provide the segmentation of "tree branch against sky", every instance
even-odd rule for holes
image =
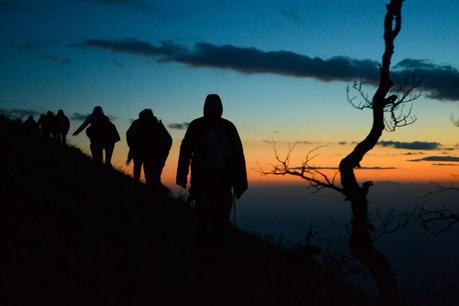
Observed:
[[[419,97],[415,90],[421,85],[417,80],[406,86],[401,86],[393,90],[394,83],[391,76],[391,61],[394,50],[394,42],[401,30],[402,24],[402,8],[403,0],[391,0],[387,6],[387,10],[384,21],[384,40],[385,46],[380,67],[380,73],[378,86],[372,98],[365,94],[360,83],[354,83],[353,87],[363,101],[356,104],[353,98],[348,98],[349,102],[358,109],[370,109],[372,113],[372,126],[366,138],[359,142],[349,154],[340,161],[339,172],[341,180],[341,186],[337,186],[334,177],[330,179],[317,167],[312,166],[309,153],[301,168],[290,169],[289,162],[289,153],[286,159],[279,158],[276,151],[277,165],[270,171],[264,174],[285,175],[297,176],[307,181],[314,188],[318,190],[326,188],[334,190],[343,194],[346,200],[350,202],[352,210],[352,225],[349,246],[354,256],[367,267],[377,283],[382,300],[385,305],[402,305],[398,283],[394,272],[388,259],[374,247],[371,234],[374,230],[369,221],[367,195],[373,182],[369,181],[359,184],[354,172],[354,168],[360,168],[360,163],[368,152],[376,146],[384,130],[394,131],[398,128],[414,123],[415,117],[411,117],[411,107],[407,110],[402,106],[412,102]]]

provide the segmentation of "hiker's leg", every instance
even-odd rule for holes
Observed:
[[[141,180],[140,179],[142,164],[142,160],[138,157],[134,157],[133,160],[133,171],[134,179],[137,181]]]
[[[223,219],[224,223],[229,224],[231,213],[233,206],[233,199],[232,192],[230,188],[229,188],[224,191],[222,202],[222,221]]]
[[[158,161],[151,159],[146,159],[144,162],[144,169],[145,177],[147,185],[151,186],[154,189],[158,191],[161,184],[160,181],[160,177],[162,169],[163,168],[158,165]]]
[[[105,163],[106,165],[111,167],[111,160],[114,149],[115,144],[113,143],[111,144],[109,144],[105,145],[104,150],[105,148]]]
[[[229,228],[230,224],[230,217],[232,206],[233,200],[232,196],[231,189],[227,187],[222,187],[216,196],[215,205],[213,210],[214,212],[213,221],[215,234],[217,238],[221,238],[226,233]]]
[[[211,226],[211,216],[209,196],[208,191],[199,191],[193,190],[192,194],[193,198],[196,202],[195,213],[196,211],[196,222],[197,220],[196,229],[198,238],[201,242],[206,241],[210,238],[212,229]]]
[[[102,156],[103,150],[102,146],[94,143],[91,143],[90,146],[91,153],[94,160],[98,162],[101,162],[102,160]]]

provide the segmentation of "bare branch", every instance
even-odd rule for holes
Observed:
[[[317,147],[309,151],[306,155],[305,159],[299,167],[290,167],[290,157],[295,147],[295,144],[289,146],[288,150],[285,157],[281,158],[276,147],[276,142],[273,140],[273,149],[275,156],[276,164],[272,165],[271,169],[268,171],[259,168],[258,172],[263,175],[277,175],[282,176],[289,175],[298,177],[307,181],[312,188],[317,192],[323,189],[331,189],[343,193],[343,189],[341,187],[337,186],[335,182],[338,171],[330,178],[320,169],[322,168],[311,165],[312,160],[319,155],[313,153],[324,146]]]
[[[364,81],[362,78],[358,81],[353,81],[352,85],[348,85],[346,88],[346,93],[347,101],[355,108],[360,110],[367,109],[371,109],[372,107],[372,101],[368,93],[364,91],[363,84],[364,86]],[[357,93],[357,95],[351,97],[351,89]],[[358,102],[355,101],[360,101]]]
[[[378,222],[378,226],[373,230],[372,241],[374,242],[379,239],[385,235],[393,234],[403,228],[410,224],[413,220],[416,214],[416,206],[412,211],[404,212],[400,214],[396,214],[394,206],[387,213],[383,214],[378,207],[376,211],[376,219]]]
[[[455,119],[455,118],[454,114],[451,114],[450,118],[451,122],[456,126],[459,127],[459,119]]]
[[[432,234],[437,235],[450,230],[457,224],[459,223],[459,211],[454,211],[447,207],[430,209],[426,207],[426,201],[419,207],[419,211],[416,216],[416,221],[420,224],[423,229]],[[439,193],[450,191],[454,191],[455,192],[459,191],[459,187],[452,183],[446,186],[433,183],[436,187],[436,190],[428,192],[425,196],[426,200]]]
[[[459,222],[459,214],[447,208],[439,209],[435,209],[431,210],[422,206],[419,208],[420,212],[417,216],[417,220],[420,225],[428,232],[432,234],[437,235],[450,230]],[[439,224],[438,228],[435,228],[435,224]]]

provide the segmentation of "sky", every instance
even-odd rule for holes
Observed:
[[[260,175],[260,169],[269,171],[275,159],[273,142],[280,156],[285,156],[292,144],[297,143],[291,154],[291,166],[300,165],[307,152],[316,148],[313,164],[333,176],[339,161],[368,133],[371,123],[371,111],[354,109],[346,99],[346,88],[356,80],[364,79],[366,92],[371,96],[378,81],[378,66],[383,50],[383,22],[386,0],[258,1],[51,0],[0,0],[0,109],[19,115],[33,114],[36,119],[40,113],[61,108],[72,118],[71,133],[81,124],[81,118],[99,104],[113,120],[123,138],[115,147],[114,166],[130,173],[132,169],[124,165],[128,149],[123,135],[131,122],[143,108],[150,108],[168,127],[174,142],[163,175],[163,181],[170,186],[174,185],[179,148],[188,122],[201,116],[204,99],[208,93],[219,93],[224,105],[224,116],[236,125],[244,145],[250,184],[304,183],[295,178]],[[406,0],[404,4],[402,31],[396,40],[392,68],[394,81],[399,82],[413,75],[422,80],[420,88],[422,95],[414,102],[412,112],[418,120],[413,124],[382,135],[380,144],[365,157],[357,174],[358,178],[385,181],[420,182],[448,182],[454,180],[453,173],[459,173],[459,142],[456,137],[459,130],[451,121],[459,118],[459,56],[459,16],[456,12],[457,0]],[[69,136],[69,142],[88,153],[88,138],[82,133],[78,136]]]

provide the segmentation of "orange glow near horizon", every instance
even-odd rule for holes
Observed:
[[[424,161],[409,161],[427,156],[439,156],[447,154],[441,150],[423,151],[417,151],[409,155],[405,154],[410,150],[403,150],[391,148],[375,147],[364,159],[361,164],[362,168],[354,170],[359,182],[368,181],[392,181],[406,183],[451,183],[458,179],[453,176],[459,173],[459,163],[439,163]],[[268,175],[262,175],[260,170],[269,171],[276,160],[273,145],[266,142],[247,141],[244,145],[247,167],[249,186],[299,184],[308,184],[304,179],[287,175],[282,176]],[[353,149],[353,145],[342,145],[332,144],[320,148],[314,151],[311,165],[325,167],[324,173],[331,177],[337,172],[337,167],[341,159]],[[174,142],[162,174],[162,182],[170,187],[175,188],[175,177],[180,143]],[[132,163],[129,167],[125,165],[128,150],[126,145],[121,144],[116,146],[113,162],[114,167],[126,174],[132,175]],[[290,155],[290,167],[300,166],[305,157],[306,153],[319,146],[314,144],[310,145],[297,145]],[[276,145],[279,157],[283,159],[288,151],[288,144],[280,143]],[[339,172],[336,177],[336,183],[340,185]],[[455,151],[447,153],[455,156]]]

